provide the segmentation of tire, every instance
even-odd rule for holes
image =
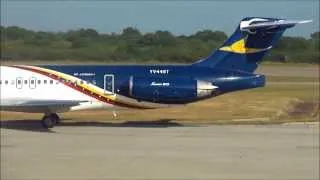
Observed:
[[[48,129],[53,128],[56,123],[56,119],[51,117],[52,116],[44,116],[41,122],[41,123],[43,127]]]
[[[48,115],[53,119],[54,119],[56,124],[60,124],[61,121],[59,116],[55,113]]]

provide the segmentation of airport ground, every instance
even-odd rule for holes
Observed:
[[[267,75],[267,87],[228,94],[219,97],[181,107],[166,109],[142,111],[132,110],[120,110],[116,119],[112,119],[112,111],[89,111],[65,113],[61,115],[63,122],[51,131],[44,130],[40,125],[39,120],[42,114],[33,114],[1,112],[1,179],[319,179],[319,67],[315,65],[264,65],[257,71]]]
[[[319,179],[319,123],[314,123],[271,125],[186,125],[170,122],[160,124],[144,123],[125,123],[121,124],[103,123],[81,123],[70,125],[64,124],[55,128],[50,132],[44,132],[36,121],[19,124],[21,128],[11,129],[1,129],[1,179],[34,179],[54,179],[58,180],[73,179],[173,179],[242,179],[251,180],[269,179],[302,180]]]

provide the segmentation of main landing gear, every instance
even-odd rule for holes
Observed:
[[[58,115],[55,113],[51,113],[49,114],[45,114],[41,121],[41,123],[44,128],[48,128],[48,129],[52,128],[56,125],[60,123],[60,119]]]

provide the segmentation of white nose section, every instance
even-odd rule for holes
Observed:
[[[210,82],[198,80],[197,83],[197,97],[201,98],[206,97],[211,95],[214,90],[218,88],[217,86],[212,85],[212,83]]]

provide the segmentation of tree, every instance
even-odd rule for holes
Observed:
[[[155,37],[154,33],[147,33],[141,37],[140,38],[138,42],[139,46],[152,46],[156,44],[157,40],[156,35]]]
[[[174,36],[168,31],[156,31],[156,33],[154,34],[156,41],[156,45],[161,46],[172,46],[176,44],[176,40],[175,36]]]
[[[199,31],[195,34],[190,36],[190,38],[200,39],[201,40],[205,42],[209,42],[210,40],[212,41],[221,42],[226,40],[227,39],[227,35],[224,32],[220,31],[214,31],[214,32],[211,30],[202,30],[204,31]]]
[[[315,32],[311,34],[311,42],[314,49],[315,50],[316,50],[319,55],[320,51],[319,53],[320,49],[320,32],[318,31],[319,32]]]
[[[96,30],[92,29],[83,29],[83,28],[75,31],[73,30],[69,31],[66,33],[65,34],[64,38],[69,41],[73,41],[80,38],[91,38],[91,39],[95,38],[99,36],[99,34]]]
[[[318,32],[315,32],[311,34],[311,38],[314,40],[319,40],[320,38],[320,31],[316,31]]]
[[[283,50],[291,51],[307,49],[310,47],[310,43],[305,38],[301,37],[283,37],[280,41],[278,45],[277,46],[278,49]]]
[[[11,26],[6,28],[5,28],[1,30],[1,36],[3,36],[3,39],[14,40],[24,39],[28,37],[33,36],[34,33],[31,31],[26,30],[26,29],[15,26]]]
[[[123,28],[122,35],[123,37],[128,38],[139,38],[141,35],[140,31],[137,29],[132,27],[128,27],[124,29]]]
[[[99,33],[95,30],[90,28],[88,29],[80,29],[79,32],[80,30],[80,35],[81,37],[85,37],[94,38],[99,36]]]
[[[1,26],[1,58],[6,59],[20,59],[24,60],[41,59],[48,59],[52,60],[57,59],[61,60],[66,59],[85,60],[89,59],[98,60],[134,60],[138,61],[155,60],[166,62],[192,62],[208,55],[214,49],[220,46],[227,36],[224,32],[208,30],[199,31],[189,36],[183,35],[177,36],[168,31],[159,31],[142,34],[138,29],[132,27],[124,28],[121,33],[99,34],[95,29],[85,28],[64,32],[55,33],[49,32],[38,32],[32,31],[16,26],[7,27]],[[278,60],[284,57],[290,62],[306,62],[319,63],[319,31],[311,34],[309,39],[301,37],[286,37],[282,38],[279,44],[275,49],[271,51],[272,56],[266,57],[267,60],[276,59]]]

